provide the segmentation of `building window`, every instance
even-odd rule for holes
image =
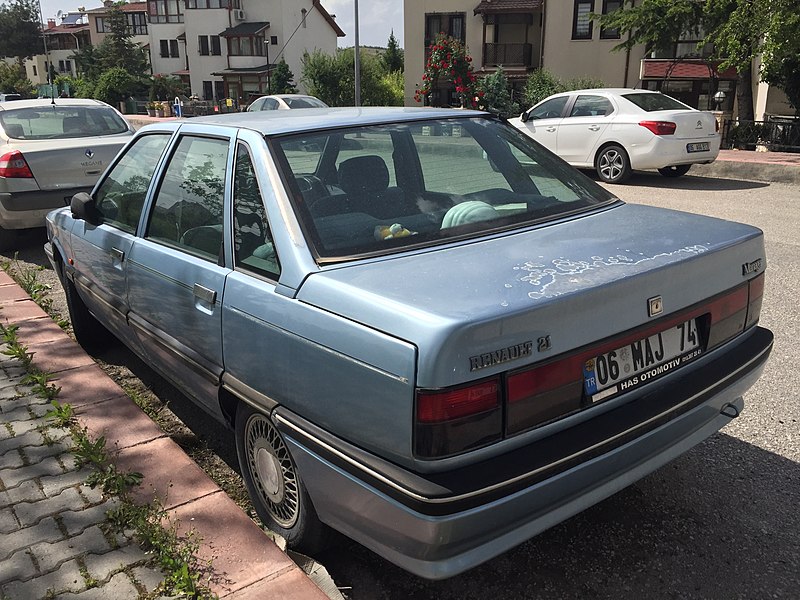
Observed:
[[[270,44],[273,46],[277,46],[278,44],[278,37],[276,36],[271,36],[270,40]]]
[[[425,19],[425,47],[428,48],[440,33],[444,33],[464,43],[466,39],[465,23],[466,21],[466,13],[437,13],[433,14],[426,14]]]
[[[109,25],[107,17],[97,17],[96,20],[96,29],[98,33],[105,33],[109,31]]]
[[[210,35],[211,55],[221,56],[221,48],[220,37],[217,35]]]
[[[575,0],[572,35],[572,40],[585,40],[592,39],[593,25],[590,15],[594,9],[594,0]]]
[[[258,36],[242,36],[238,37],[232,37],[228,38],[228,54],[231,56],[264,56],[264,37]]]
[[[222,99],[226,97],[225,92],[224,81],[214,81],[214,94],[216,99]]]
[[[179,58],[178,40],[160,40],[160,56],[163,58]]]
[[[132,35],[148,35],[147,24],[147,19],[145,13],[130,13],[127,15],[129,28]]]
[[[181,10],[181,5],[184,3],[183,0],[149,0],[148,5],[148,12],[151,23],[182,23],[184,20]]]
[[[32,73],[34,77],[38,76],[37,70],[37,66],[36,65],[32,65]]]
[[[206,36],[208,35],[200,35],[198,38],[198,49],[199,55],[204,56],[214,55],[217,56],[221,55],[220,37],[216,35]]]
[[[59,60],[59,65],[58,69],[60,73],[71,73],[72,71],[71,65],[71,61],[69,60]]]
[[[603,0],[603,10],[602,14],[605,15],[612,13],[618,10],[622,7],[622,0]],[[620,39],[620,33],[618,28],[605,28],[601,27],[600,36],[601,39]]]
[[[207,80],[202,81],[203,91],[203,100],[209,100],[213,99],[213,93],[212,82]]]
[[[239,0],[186,0],[186,9],[204,9],[233,8],[237,9],[240,8],[240,4]]]
[[[204,56],[209,56],[210,52],[208,35],[199,35],[198,38],[198,51],[199,55]]]

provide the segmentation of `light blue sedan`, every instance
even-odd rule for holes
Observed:
[[[324,545],[331,526],[400,566],[425,578],[446,578],[480,564],[625,487],[703,440],[740,414],[744,392],[759,378],[772,346],[772,333],[758,326],[766,263],[762,233],[753,226],[624,203],[513,128],[485,113],[459,110],[374,108],[243,113],[163,123],[142,128],[88,194],[76,194],[70,206],[48,215],[48,254],[64,285],[75,335],[88,350],[102,348],[114,334],[221,423],[234,429],[242,474],[259,516],[295,548],[314,553]]]

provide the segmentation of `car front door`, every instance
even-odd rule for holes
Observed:
[[[95,190],[94,199],[100,221],[96,226],[82,220],[75,221],[71,240],[72,250],[70,270],[75,287],[88,308],[117,336],[132,341],[127,322],[128,307],[126,281],[127,260],[136,235],[152,178],[160,159],[172,135],[168,131],[141,136],[126,149]]]
[[[527,115],[527,119],[522,125],[528,135],[554,153],[558,153],[557,142],[557,135],[562,118],[562,113],[570,96],[560,96],[545,101],[529,110]]]
[[[224,210],[229,194],[228,164],[231,160],[231,141],[236,131],[222,130],[229,135],[212,137],[191,126],[184,126],[170,150],[153,198],[149,205],[144,235],[136,239],[130,252],[128,276],[128,299],[130,306],[130,322],[152,364],[214,415],[219,416],[217,392],[223,369],[221,327],[221,305],[226,278],[231,271],[225,266],[224,233],[231,223]]]
[[[567,116],[560,122],[557,134],[557,141],[558,155],[572,165],[592,166],[595,149],[599,144],[613,116],[614,108],[610,100],[603,96],[582,94],[578,95]]]

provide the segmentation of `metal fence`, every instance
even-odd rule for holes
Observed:
[[[800,119],[773,118],[765,121],[742,121],[726,120],[723,126],[722,135],[722,148],[729,149],[755,150],[757,146],[763,146],[770,151],[793,152],[800,152]]]

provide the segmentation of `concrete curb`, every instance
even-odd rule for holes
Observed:
[[[115,461],[120,468],[139,471],[145,476],[137,492],[138,500],[147,501],[157,497],[177,522],[180,534],[193,529],[200,538],[199,560],[212,563],[209,586],[219,597],[239,600],[271,598],[306,600],[327,600],[326,596],[286,554],[170,439],[150,419],[38,305],[5,272],[0,272],[0,319],[19,325],[18,337],[34,354],[33,365],[54,375],[52,382],[61,387],[59,401],[71,404],[76,412],[79,424],[86,427],[93,437],[106,436],[107,446],[116,456]]]
[[[792,185],[800,185],[800,154],[794,155],[789,155],[789,159],[784,159],[784,155],[778,156],[772,153],[761,153],[749,151],[721,151],[718,159],[709,165],[694,165],[688,174],[693,175],[719,178],[751,180],[772,183],[783,183]]]

